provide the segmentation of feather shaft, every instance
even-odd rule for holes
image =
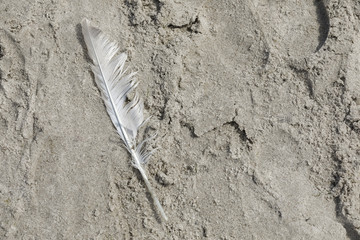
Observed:
[[[138,83],[132,78],[136,73],[125,74],[128,69],[123,70],[127,56],[124,52],[118,55],[119,49],[116,43],[109,40],[99,29],[92,27],[86,18],[81,23],[84,37],[87,47],[89,55],[93,62],[92,69],[94,73],[96,83],[101,93],[107,111],[118,133],[122,139],[127,149],[132,157],[132,165],[138,169],[153,199],[155,205],[163,218],[168,221],[168,219],[150,183],[143,166],[151,155],[152,151],[143,150],[143,145],[148,139],[136,146],[136,136],[139,128],[144,124],[143,111],[143,102],[136,93],[132,101],[126,103],[127,96],[129,92],[135,89]]]

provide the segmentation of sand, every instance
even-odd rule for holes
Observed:
[[[1,0],[0,8],[0,239],[212,239],[260,239],[349,239],[360,240],[360,2],[350,0],[287,0],[226,0],[143,0],[105,1],[85,0],[73,1],[57,0],[19,1]],[[139,140],[156,132],[159,139],[150,146],[159,148],[146,167],[149,178],[169,218],[167,222],[161,220],[138,172],[131,165],[130,157],[113,127],[95,84],[79,23],[85,17],[111,37],[129,56],[128,66],[137,73],[140,80],[138,90],[145,102],[145,116],[153,116],[139,134]]]

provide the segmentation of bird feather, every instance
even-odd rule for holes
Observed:
[[[144,105],[142,100],[136,92],[132,100],[128,102],[128,94],[136,89],[138,83],[135,77],[135,73],[127,73],[127,69],[124,68],[127,57],[126,53],[119,53],[119,48],[117,43],[111,40],[100,30],[92,26],[89,20],[83,19],[81,23],[84,38],[87,48],[89,56],[93,62],[92,69],[95,76],[95,81],[100,91],[104,104],[113,124],[124,143],[132,158],[132,165],[139,170],[149,191],[153,198],[155,204],[163,218],[167,221],[167,217],[161,205],[152,188],[145,172],[144,165],[146,164],[153,152],[144,148],[144,144],[151,139],[147,138],[136,146],[136,139],[139,128],[143,125],[145,121],[143,115]]]

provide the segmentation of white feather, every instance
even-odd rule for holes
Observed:
[[[127,74],[124,67],[127,57],[125,53],[119,53],[119,49],[118,44],[112,41],[98,29],[92,26],[86,18],[81,21],[83,34],[87,47],[89,56],[93,61],[92,70],[95,76],[95,80],[105,104],[108,113],[116,129],[132,157],[132,165],[139,170],[149,191],[150,192],[159,211],[166,221],[167,217],[161,205],[152,188],[142,165],[146,164],[153,151],[148,151],[143,148],[145,142],[150,139],[146,139],[136,147],[136,138],[139,128],[144,124],[143,109],[144,109],[143,102],[136,92],[134,98],[128,104],[126,100],[129,93],[135,89],[138,83],[134,77],[135,73],[131,73]]]

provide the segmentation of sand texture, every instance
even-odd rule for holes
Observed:
[[[78,0],[74,1],[58,0],[0,0],[0,240],[102,239],[237,240],[309,240],[360,240],[360,2],[352,0],[120,0]],[[148,176],[169,218],[167,222],[162,221],[137,170],[131,166],[130,157],[111,123],[95,83],[81,30],[80,22],[85,17],[116,41],[129,56],[128,66],[137,73],[140,80],[138,91],[144,99],[146,116],[153,116],[139,134],[139,140],[158,132],[158,140],[149,147],[159,147],[147,166]]]

